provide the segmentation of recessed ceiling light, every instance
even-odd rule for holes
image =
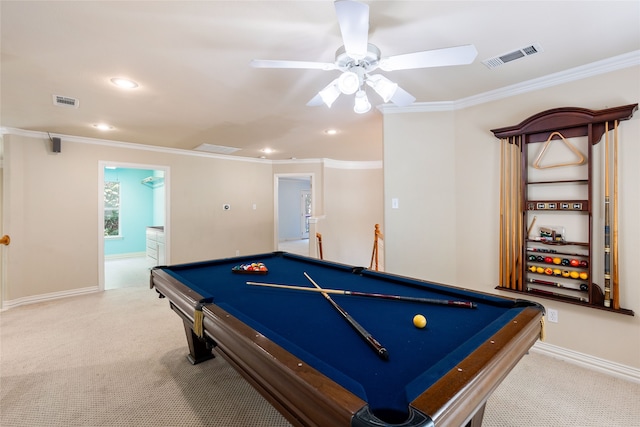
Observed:
[[[119,87],[124,88],[130,89],[137,88],[139,85],[134,81],[128,79],[122,78],[112,78],[110,81],[115,85]]]
[[[97,128],[96,129],[104,131],[110,130],[114,129],[112,128],[114,127],[104,123],[100,123],[96,124],[93,124],[93,127]]]
[[[263,148],[265,149],[260,150],[264,153],[268,154],[273,153],[274,149],[273,151],[271,148]]]
[[[335,135],[339,132],[335,129],[326,129],[324,132],[325,134],[330,135]]]

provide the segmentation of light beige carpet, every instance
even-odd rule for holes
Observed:
[[[287,422],[220,357],[195,366],[190,365],[185,357],[187,350],[181,319],[169,309],[167,300],[158,299],[155,292],[143,285],[15,308],[0,314],[0,421],[1,427],[72,426],[225,426],[289,426]],[[640,385],[607,376],[532,352],[523,359],[488,401],[484,426],[610,426],[617,427],[640,426]]]

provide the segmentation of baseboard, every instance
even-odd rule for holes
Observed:
[[[81,288],[65,291],[55,292],[19,298],[12,300],[3,301],[2,306],[2,311],[24,305],[54,300],[74,296],[98,292],[99,290],[98,286],[92,286],[90,287]]]
[[[640,383],[640,369],[624,365],[614,362],[564,348],[539,341],[531,348],[532,351],[558,359],[589,369],[636,383]]]

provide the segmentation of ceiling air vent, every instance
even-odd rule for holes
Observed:
[[[484,65],[491,69],[515,60],[536,54],[536,53],[543,52],[543,50],[539,44],[535,43],[536,44],[529,45],[510,52],[505,53],[482,61]]]
[[[53,95],[53,101],[54,105],[58,106],[69,107],[78,108],[79,106],[79,100],[74,98],[63,96],[57,95]]]
[[[230,154],[240,150],[239,148],[223,146],[216,145],[204,143],[194,148],[195,151],[200,151],[219,154]]]

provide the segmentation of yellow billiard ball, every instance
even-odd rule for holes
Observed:
[[[423,315],[419,314],[418,314],[414,316],[413,321],[414,326],[421,329],[425,327],[427,324],[427,320]]]

